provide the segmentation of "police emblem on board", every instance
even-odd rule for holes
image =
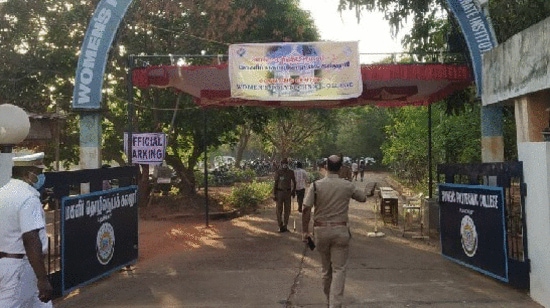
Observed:
[[[96,244],[97,256],[98,261],[103,265],[108,264],[112,258],[114,254],[115,238],[114,234],[114,230],[111,224],[106,222],[101,225],[97,234]]]
[[[475,225],[473,219],[469,215],[465,215],[462,219],[460,228],[461,240],[463,250],[468,257],[473,257],[476,253],[478,246],[478,236]]]

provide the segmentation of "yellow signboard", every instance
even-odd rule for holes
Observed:
[[[358,42],[294,42],[292,43],[234,44],[229,46],[229,74],[231,86],[231,97],[244,99],[270,101],[336,100],[340,99],[357,98],[362,92],[363,86],[359,61]]]

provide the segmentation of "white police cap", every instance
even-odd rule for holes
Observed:
[[[15,167],[28,167],[45,168],[45,164],[44,166],[43,161],[45,155],[43,151],[38,153],[30,154],[18,156],[14,156],[12,160]]]

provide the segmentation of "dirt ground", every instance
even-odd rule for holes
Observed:
[[[200,190],[193,196],[169,195],[162,195],[158,193],[154,193],[149,196],[148,206],[140,208],[140,218],[148,220],[155,219],[165,220],[171,216],[196,216],[205,213],[205,190]],[[232,211],[233,207],[227,202],[227,198],[231,193],[232,187],[222,187],[208,187],[208,208],[211,213]]]
[[[140,208],[139,233],[139,266],[146,267],[153,261],[173,253],[196,249],[205,244],[205,240],[230,224],[226,223],[229,219],[222,215],[211,215],[218,213],[228,213],[234,210],[225,200],[231,191],[231,187],[212,187],[208,189],[209,201],[209,226],[206,228],[205,202],[204,191],[200,191],[195,197],[167,196],[154,195],[146,208]],[[387,173],[370,173],[369,178],[379,183],[384,183],[388,180]],[[260,207],[273,206],[273,201],[269,200]],[[395,189],[401,192],[404,188],[392,183]],[[395,236],[400,240],[404,240],[400,237],[401,232],[396,231]],[[434,248],[439,243],[435,242],[430,244]],[[429,242],[423,242],[423,246]]]
[[[190,197],[153,195],[148,206],[139,209],[139,262],[140,266],[146,266],[158,258],[177,252],[195,249],[204,244],[203,238],[207,237],[223,224],[224,217],[223,213],[230,213],[234,210],[225,200],[231,191],[231,187],[213,187],[208,189],[209,201],[209,228],[206,227],[205,202],[204,191],[200,191],[196,196]]]

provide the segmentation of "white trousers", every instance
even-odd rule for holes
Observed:
[[[44,303],[39,300],[38,296],[37,279],[28,260],[26,259],[0,258],[0,307],[5,308],[52,308],[52,302]]]

